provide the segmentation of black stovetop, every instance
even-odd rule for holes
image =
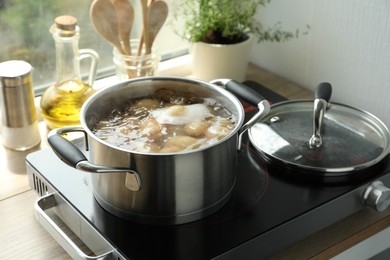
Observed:
[[[294,180],[294,176],[285,176],[284,170],[267,167],[264,162],[245,136],[242,151],[238,153],[237,180],[232,197],[223,208],[209,217],[187,224],[168,226],[153,226],[137,224],[119,218],[104,210],[94,199],[89,174],[77,171],[63,164],[49,148],[29,155],[26,161],[52,186],[67,200],[128,259],[208,259],[212,258],[235,259],[259,259],[269,256],[318,231],[346,217],[355,213],[363,208],[361,197],[364,190],[373,179],[383,179],[390,184],[390,177],[386,173],[390,171],[390,165],[387,159],[380,165],[380,171],[372,168],[372,171],[381,173],[370,175],[366,180],[339,184],[326,184],[301,180]],[[282,97],[262,91],[263,96],[278,102]],[[263,87],[255,85],[258,90]],[[252,86],[256,83],[247,83]],[[251,109],[247,107],[248,114]]]

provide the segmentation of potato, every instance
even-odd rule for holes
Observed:
[[[197,137],[202,136],[208,127],[208,125],[206,121],[202,120],[197,120],[195,121],[194,121],[185,125],[184,129],[186,134],[190,135],[188,136]]]
[[[160,133],[163,128],[154,118],[149,118],[141,124],[140,129],[140,130],[142,133],[142,135],[155,135]]]
[[[174,146],[178,147],[182,150],[187,148],[197,142],[197,139],[189,136],[172,136],[167,139],[165,144],[164,147],[169,146]]]
[[[234,127],[234,123],[225,118],[218,117],[211,119],[211,125],[207,130],[204,135],[209,139],[217,137],[219,141],[220,140],[231,132]]]
[[[167,114],[171,116],[179,116],[185,112],[186,108],[184,106],[180,105],[175,105],[168,107],[166,110]]]
[[[160,147],[155,143],[147,142],[143,145],[140,145],[135,148],[136,151],[141,152],[160,152]]]
[[[175,146],[163,146],[165,147],[161,148],[159,152],[164,153],[171,153],[178,152],[182,150],[182,148]]]
[[[159,100],[155,99],[151,99],[148,98],[144,99],[138,100],[134,102],[133,109],[137,110],[140,109],[144,109],[148,110],[159,107],[160,105],[160,104]]]
[[[216,125],[212,125],[214,126],[209,127],[205,133],[206,137],[210,139],[217,137],[219,139],[217,140],[221,140],[224,137],[228,135],[231,131],[228,127],[220,126]]]

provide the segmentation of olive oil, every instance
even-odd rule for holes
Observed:
[[[55,19],[55,24],[50,28],[56,47],[56,83],[47,89],[41,98],[41,107],[42,115],[46,122],[48,128],[50,129],[76,125],[80,124],[80,111],[83,104],[89,96],[95,92],[92,87],[93,82],[95,77],[98,59],[98,55],[95,51],[88,49],[79,50],[78,43],[80,36],[77,24],[77,19],[71,16],[60,16]],[[87,83],[81,80],[80,67],[80,61],[86,58],[91,59],[90,71]]]
[[[48,128],[52,129],[67,126],[78,125],[80,122],[80,110],[83,104],[89,96],[93,94],[94,90],[87,84],[79,81],[70,80],[59,84],[56,84],[47,89],[42,97],[41,102],[42,115],[46,121]]]

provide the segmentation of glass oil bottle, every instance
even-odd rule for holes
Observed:
[[[98,60],[99,58],[97,53],[90,49],[79,49],[78,44],[80,36],[77,24],[77,19],[71,16],[60,16],[55,19],[55,22],[50,29],[55,42],[56,56],[56,83],[48,88],[42,96],[40,105],[42,110],[42,115],[49,129],[77,125],[80,123],[80,110],[85,100],[95,92],[92,86],[95,78]],[[80,67],[80,61],[87,58],[91,59],[89,73],[87,82],[83,82],[81,78]]]

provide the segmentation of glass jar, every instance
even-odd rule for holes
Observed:
[[[113,54],[113,61],[115,65],[116,75],[120,80],[124,80],[139,77],[152,76],[156,76],[158,71],[158,67],[160,62],[160,56],[159,52],[157,48],[153,47],[150,54],[145,53],[145,48],[143,48],[138,52],[139,40],[130,40],[131,51],[132,55],[125,55],[121,53],[114,47]]]
[[[55,19],[55,24],[51,27],[50,31],[55,42],[56,52],[56,83],[48,88],[44,93],[41,99],[41,103],[42,115],[46,122],[48,128],[52,129],[67,126],[78,125],[80,122],[80,110],[85,100],[95,92],[92,87],[95,77],[99,57],[97,53],[90,49],[83,49],[79,50],[78,45],[80,36],[77,24],[77,19],[71,16],[60,16]],[[80,61],[87,58],[91,59],[90,68],[87,82],[82,82],[80,71]]]

